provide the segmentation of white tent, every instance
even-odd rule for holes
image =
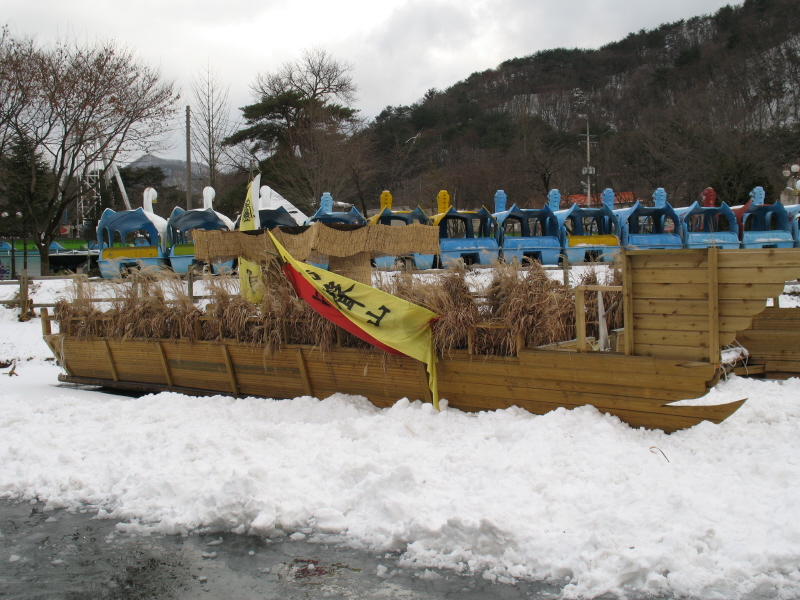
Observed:
[[[260,186],[260,192],[259,209],[276,209],[281,206],[292,216],[298,225],[304,225],[309,217],[297,209],[294,205],[268,186]]]

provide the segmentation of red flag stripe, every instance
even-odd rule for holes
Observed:
[[[328,299],[323,297],[306,278],[288,263],[284,263],[282,267],[293,286],[297,295],[322,316],[362,340],[394,355],[402,355],[404,354],[388,346],[371,336],[357,325],[351,321]]]

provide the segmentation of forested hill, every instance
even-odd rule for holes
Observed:
[[[648,199],[656,187],[665,187],[674,205],[693,202],[705,187],[714,186],[720,199],[734,205],[745,200],[754,185],[763,185],[774,199],[786,183],[781,178],[781,165],[800,156],[800,2],[796,0],[747,0],[743,5],[725,6],[716,13],[633,33],[596,50],[555,49],[505,61],[495,69],[475,74],[443,91],[432,90],[414,105],[387,107],[373,122],[368,133],[377,147],[375,186],[391,189],[400,202],[428,206],[437,189],[448,189],[462,207],[489,205],[496,189],[505,189],[511,201],[524,205],[540,205],[548,188],[558,188],[570,194],[584,193],[580,169],[586,162],[585,145],[579,145],[579,135],[589,126],[593,137],[592,162],[598,173],[592,189],[610,187]]]
[[[607,88],[618,89],[627,85],[652,85],[672,88],[680,94],[682,81],[713,78],[733,63],[748,60],[754,55],[767,53],[790,40],[800,32],[800,2],[786,0],[757,0],[737,7],[725,6],[712,16],[700,16],[684,21],[662,25],[657,29],[629,34],[624,40],[611,43],[597,50],[563,49],[546,50],[526,57],[507,60],[496,69],[474,74],[465,81],[457,83],[446,92],[453,100],[464,94],[492,105],[512,101],[516,96],[581,89],[586,92],[597,92]]]

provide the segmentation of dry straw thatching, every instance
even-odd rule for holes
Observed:
[[[204,340],[208,341],[235,340],[240,343],[258,345],[268,352],[287,344],[312,344],[325,352],[338,344],[378,352],[357,338],[340,330],[297,298],[275,260],[262,263],[263,300],[258,306],[238,296],[238,278],[226,275],[205,277],[206,302],[202,310],[189,297],[185,282],[169,271],[143,271],[134,277],[108,283],[106,293],[93,295],[111,297],[104,309],[92,300],[85,278],[74,277],[70,301],[62,300],[56,305],[55,318],[62,332],[84,339],[96,336],[122,340],[131,338]],[[516,263],[495,265],[492,278],[485,290],[473,291],[468,280],[468,271],[461,265],[433,274],[417,275],[405,272],[384,278],[377,287],[432,310],[441,316],[433,325],[434,340],[439,355],[467,348],[469,328],[474,328],[473,350],[476,354],[507,356],[515,354],[518,335],[523,335],[527,346],[534,347],[571,340],[575,337],[575,305],[572,290],[559,281],[552,279],[537,262],[523,269]],[[622,315],[620,293],[604,293],[609,329],[621,327]],[[597,336],[597,294],[589,293],[586,297],[587,334]],[[597,272],[588,269],[577,284],[597,284]],[[615,270],[612,280],[603,283],[618,284],[620,273]],[[482,327],[485,323],[499,327]]]
[[[411,252],[426,254],[439,254],[439,232],[437,227],[415,224],[402,227],[395,227],[384,225],[361,226],[315,223],[310,226],[284,230],[277,228],[271,232],[295,259],[320,264],[328,263],[331,271],[368,285],[371,283],[371,259],[380,255],[394,256]],[[195,254],[198,259],[207,261],[233,258],[238,256],[255,263],[264,263],[269,261],[276,251],[266,231],[243,232],[239,231],[199,231],[194,232]]]

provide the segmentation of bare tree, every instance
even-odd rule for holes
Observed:
[[[359,126],[356,111],[348,106],[354,99],[356,88],[350,75],[350,64],[334,59],[326,50],[317,48],[305,51],[299,60],[283,64],[276,72],[259,75],[252,87],[258,102],[242,108],[245,126],[224,141],[229,146],[247,144],[250,155],[259,157],[263,180],[295,202],[307,207],[325,191],[342,195],[349,173],[343,151]],[[241,157],[246,158],[248,154],[239,152]]]
[[[0,32],[0,155],[4,154],[12,141],[14,133],[14,123],[21,118],[21,114],[34,92],[33,69],[35,65],[34,57],[35,53],[32,40],[26,39],[15,39],[10,36],[7,25]]]
[[[360,209],[366,214],[369,202],[368,195],[377,169],[372,140],[366,133],[364,120],[356,120],[347,124],[325,127],[305,127],[297,132],[296,139],[302,151],[292,157],[281,154],[274,156],[273,168],[269,171],[278,187],[288,196],[296,199],[308,209],[312,209],[313,201],[318,200],[324,192],[329,192],[337,200],[359,205]]]
[[[293,92],[311,100],[336,100],[346,105],[352,104],[355,99],[356,87],[350,74],[352,67],[349,63],[335,59],[325,48],[315,47],[304,51],[299,60],[285,63],[274,73],[259,74],[252,88],[257,97],[270,96],[278,96],[289,92]]]
[[[33,201],[20,200],[16,209],[23,213],[27,229],[31,231],[40,254],[43,273],[49,273],[49,245],[59,232],[65,210],[74,205],[85,189],[84,184],[88,172],[104,161],[113,161],[122,151],[140,149],[149,151],[167,129],[176,113],[178,96],[172,82],[163,81],[159,72],[138,60],[132,51],[109,40],[83,45],[73,41],[60,41],[51,46],[41,47],[29,40],[6,40],[0,59],[0,88],[20,99],[10,110],[4,101],[0,118],[7,136],[32,147],[31,157],[38,157],[48,168],[45,186]],[[31,168],[29,186],[32,190],[41,183],[37,168]]]
[[[193,100],[193,107],[191,115],[193,133],[191,144],[195,155],[199,161],[207,165],[209,170],[209,186],[217,187],[217,176],[228,152],[221,142],[230,135],[234,128],[230,121],[230,109],[228,100],[229,86],[223,84],[219,70],[213,68],[209,62],[204,69],[197,72],[191,79],[191,89]]]

